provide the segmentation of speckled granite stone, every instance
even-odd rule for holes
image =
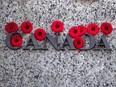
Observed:
[[[58,19],[59,19],[64,22],[65,26],[65,30],[61,34],[61,40],[63,37],[68,31],[69,28],[74,25],[84,24],[85,25],[92,22],[99,24],[104,21],[108,21],[112,23],[113,27],[116,28],[116,0],[0,0],[0,87],[116,87],[116,50],[113,48],[116,48],[116,29],[113,30],[112,34],[110,34],[107,38],[111,46],[113,45],[112,51],[106,51],[102,50],[98,51],[93,50],[87,51],[71,51],[67,50],[63,51],[56,51],[52,46],[48,44],[49,50],[47,51],[25,51],[21,49],[19,50],[14,51],[10,49],[5,47],[4,41],[6,37],[6,33],[4,29],[4,27],[8,22],[13,21],[14,21],[20,26],[21,22],[25,20],[29,20],[33,23],[34,27],[33,32],[37,27],[41,27],[45,28],[45,30],[51,34],[53,34],[53,33],[50,29],[50,25],[53,20]]]

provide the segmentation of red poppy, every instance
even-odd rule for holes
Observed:
[[[40,41],[45,39],[46,35],[46,33],[44,29],[40,28],[38,28],[34,33],[35,38]]]
[[[79,26],[74,26],[70,28],[69,31],[69,35],[73,38],[74,38],[80,35],[80,28],[77,27]]]
[[[5,30],[9,33],[16,32],[18,30],[18,26],[15,22],[11,22],[9,23],[5,26]]]
[[[73,43],[75,47],[75,48],[79,49],[83,47],[84,46],[84,42],[83,38],[78,36],[78,37],[75,38],[73,42]]]
[[[86,33],[87,29],[85,26],[81,25],[79,27],[78,25],[78,30],[80,30],[80,36],[84,35]]]
[[[92,23],[88,25],[87,30],[89,34],[95,35],[99,33],[99,28],[97,24],[93,23]]]
[[[55,20],[57,21],[52,22],[51,27],[52,30],[57,33],[62,32],[64,28],[64,23],[59,20]]]
[[[21,35],[17,34],[15,34],[11,36],[10,42],[12,46],[17,47],[21,46],[23,41]]]
[[[32,23],[28,21],[24,21],[21,25],[21,28],[22,32],[26,34],[31,32],[33,28],[33,27]]]
[[[102,32],[107,35],[111,33],[112,31],[112,25],[111,24],[107,22],[103,22],[100,27]]]

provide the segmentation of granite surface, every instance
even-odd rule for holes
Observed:
[[[113,31],[107,38],[109,42],[111,47],[113,46],[112,51],[99,50],[99,51],[92,50],[86,51],[70,51],[66,49],[65,51],[58,51],[53,48],[50,44],[48,44],[49,50],[47,51],[40,51],[38,50],[34,51],[24,50],[20,49],[15,51],[10,49],[6,47],[4,41],[6,37],[6,33],[4,29],[4,27],[8,22],[13,21],[14,21],[20,26],[21,22],[25,20],[29,20],[33,23],[34,27],[33,32],[37,27],[41,27],[45,28],[45,30],[51,34],[53,34],[53,33],[50,28],[50,25],[53,20],[58,19],[59,19],[64,22],[65,26],[65,30],[61,33],[61,42],[67,33],[69,28],[74,25],[85,24],[83,25],[88,25],[88,23],[94,22],[98,24],[99,26],[102,22],[106,21],[111,22],[114,28],[116,28],[116,0],[0,0],[0,87],[116,87],[116,33],[116,29],[112,29],[114,30]],[[27,39],[29,35],[26,35]],[[101,35],[99,33],[98,37]]]

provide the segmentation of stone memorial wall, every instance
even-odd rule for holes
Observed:
[[[116,0],[0,0],[0,87],[116,87]],[[44,28],[46,32],[51,33],[49,34],[54,35],[50,27],[51,23],[57,19],[61,20],[64,24],[64,30],[60,34],[59,40],[62,42],[66,36],[71,26],[82,24],[86,26],[90,23],[94,22],[100,26],[101,23],[106,21],[111,23],[113,27],[113,29],[112,33],[107,36],[107,39],[109,44],[111,48],[111,50],[89,50],[85,51],[75,50],[69,50],[67,49],[58,51],[54,49],[54,48],[49,42],[47,45],[49,49],[47,50],[26,50],[20,49],[16,50],[12,50],[7,47],[6,46],[5,41],[7,34],[5,30],[5,25],[9,22],[13,21],[17,23],[20,30],[20,26],[23,21],[28,20],[32,22],[33,24],[33,33],[36,29],[36,28],[40,27]],[[24,38],[24,42],[25,44],[30,34],[26,34]],[[99,34],[95,36],[98,40],[102,33],[100,32]]]

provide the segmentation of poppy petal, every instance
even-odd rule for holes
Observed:
[[[113,29],[112,30],[112,25],[111,24],[107,22],[103,22],[100,27],[102,32],[107,35],[111,33]]]
[[[31,33],[31,32],[33,28],[33,27],[32,23],[28,21],[24,21],[23,23],[22,21],[21,28],[22,32],[26,34]]]
[[[46,36],[46,33],[44,29],[43,28],[40,28],[36,29],[36,31],[34,33],[35,38],[40,41],[44,40]]]
[[[83,47],[84,46],[84,42],[83,38],[78,36],[78,37],[75,38],[73,42],[73,43],[75,47],[75,48],[79,49]]]
[[[78,27],[79,26],[72,26],[69,30],[69,35],[73,38],[74,38],[80,35],[80,31]]]
[[[81,25],[78,26],[78,27],[80,31],[80,36],[84,35],[85,33],[86,35],[87,28],[85,26]]]
[[[17,47],[21,46],[23,41],[21,36],[19,34],[15,34],[11,36],[10,42],[12,46]]]
[[[64,28],[64,23],[59,20],[55,20],[57,21],[52,22],[51,27],[52,31],[53,31],[57,33],[62,32]]]
[[[93,23],[92,23],[88,25],[87,30],[89,34],[95,35],[99,33],[99,28],[97,24]]]
[[[5,27],[5,29],[7,32],[8,33],[16,32],[18,30],[18,26],[15,22],[12,22],[8,23]]]

